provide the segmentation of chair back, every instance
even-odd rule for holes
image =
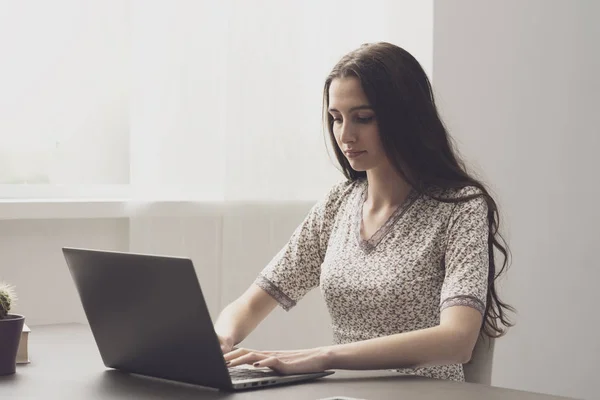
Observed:
[[[466,382],[477,383],[488,385],[491,385],[492,371],[495,339],[487,336],[480,336],[476,344],[472,354],[471,360],[467,363],[463,365],[464,374]]]

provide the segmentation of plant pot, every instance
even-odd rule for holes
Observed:
[[[16,370],[16,358],[21,335],[25,319],[22,315],[14,314],[8,314],[4,319],[0,319],[0,376],[14,374]]]

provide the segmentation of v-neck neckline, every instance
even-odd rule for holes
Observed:
[[[408,210],[418,197],[417,192],[412,188],[404,200],[392,213],[369,239],[364,239],[361,234],[363,223],[363,209],[366,199],[368,191],[368,184],[365,180],[364,186],[358,197],[356,204],[354,227],[355,229],[355,235],[358,246],[366,253],[371,253],[389,232],[393,226],[404,214]]]

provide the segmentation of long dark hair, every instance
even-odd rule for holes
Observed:
[[[455,153],[451,139],[439,115],[429,79],[418,61],[406,50],[388,43],[365,44],[344,56],[336,65],[326,80],[324,89],[323,112],[336,157],[346,178],[353,180],[366,178],[366,172],[354,170],[336,143],[333,132],[333,118],[327,111],[329,104],[329,89],[333,78],[357,77],[376,115],[382,145],[390,161],[403,178],[420,193],[426,193],[436,200],[449,203],[466,201],[483,196],[488,206],[489,240],[489,269],[486,308],[481,331],[490,337],[501,337],[509,326],[513,325],[506,315],[507,310],[514,311],[512,307],[500,300],[496,290],[495,280],[508,268],[510,254],[507,244],[499,232],[499,215],[497,205],[484,184],[468,174],[464,164]],[[447,189],[460,189],[469,186],[478,188],[481,193],[457,198],[444,198],[433,194],[432,188]],[[496,271],[494,247],[503,255],[504,260],[500,270]]]

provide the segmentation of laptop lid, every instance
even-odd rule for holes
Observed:
[[[328,371],[290,375],[278,375],[273,371],[245,370],[241,367],[227,368],[221,350],[192,261],[186,258],[64,247],[63,252],[101,356],[105,366],[126,372],[229,390],[248,389],[307,381],[333,374],[335,371]]]
[[[85,313],[105,366],[127,372],[222,389],[233,389],[232,384],[208,310],[191,259],[64,247],[63,253],[80,298]]]

